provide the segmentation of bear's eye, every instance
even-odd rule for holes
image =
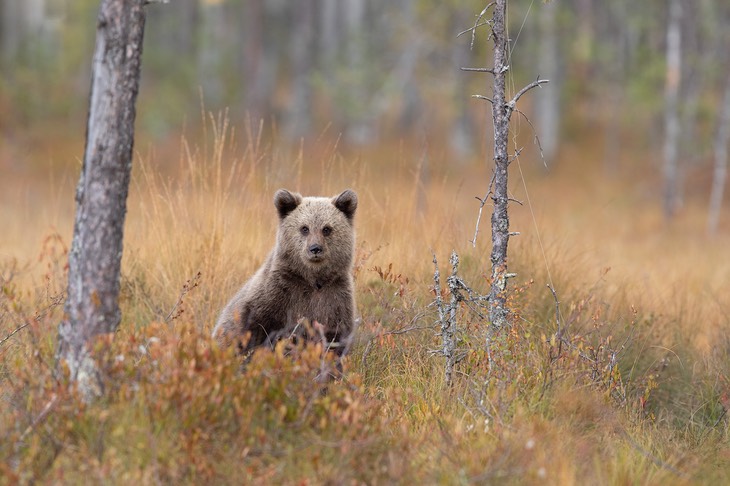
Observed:
[[[322,234],[325,236],[329,236],[332,232],[332,228],[328,226],[325,226],[322,230]]]
[[[302,226],[300,229],[301,234],[303,235],[307,235],[309,234],[309,230],[308,226]]]

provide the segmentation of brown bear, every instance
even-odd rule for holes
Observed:
[[[280,188],[275,194],[274,203],[279,215],[279,224],[275,246],[261,267],[241,288],[222,311],[212,334],[222,346],[235,345],[241,354],[248,355],[251,350],[262,345],[272,346],[280,339],[291,333],[297,324],[305,320],[318,327],[325,340],[325,347],[335,352],[339,358],[345,353],[354,324],[355,310],[352,273],[354,246],[354,233],[353,220],[358,201],[356,193],[349,189],[332,198],[320,197],[304,197]]]

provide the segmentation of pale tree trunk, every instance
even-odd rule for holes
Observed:
[[[713,235],[717,232],[724,191],[727,175],[727,160],[728,156],[727,152],[728,142],[730,138],[730,72],[727,76],[723,103],[719,110],[717,129],[714,144],[714,167],[708,215],[708,233]]]
[[[370,107],[361,101],[369,98],[366,88],[365,71],[362,66],[365,62],[365,22],[366,4],[365,0],[344,0],[344,21],[346,28],[346,46],[345,51],[347,58],[347,65],[356,78],[352,80],[347,98],[353,104],[358,105],[358,109],[347,109],[346,118],[345,138],[354,144],[363,145],[371,142],[374,137],[374,131],[370,117]]]
[[[613,45],[614,53],[613,62],[607,63],[609,69],[600,75],[608,81],[607,87],[608,117],[604,134],[604,142],[603,167],[605,172],[610,175],[617,175],[620,166],[621,146],[621,133],[623,125],[622,115],[624,111],[624,102],[626,86],[626,74],[628,70],[631,36],[631,28],[626,23],[628,7],[627,0],[616,0],[607,5],[611,21],[609,25],[612,36],[603,41]]]
[[[335,62],[337,55],[340,36],[338,32],[339,20],[339,11],[338,7],[341,8],[340,0],[320,0],[319,5],[319,47],[319,51],[323,60],[325,65],[329,66]]]
[[[492,266],[491,275],[492,280],[489,297],[489,317],[493,329],[500,329],[508,324],[508,311],[506,305],[507,267],[507,253],[509,237],[508,190],[508,168],[509,164],[508,147],[510,112],[507,107],[506,94],[506,76],[509,66],[508,37],[506,22],[507,0],[496,0],[492,22],[492,36],[494,44],[492,115],[494,126],[494,181],[492,198],[494,206],[491,219],[492,237],[492,249],[490,258]]]
[[[536,93],[536,109],[537,121],[536,125],[543,154],[544,163],[548,166],[552,165],[558,148],[561,121],[559,83],[557,82],[559,69],[558,60],[559,56],[556,19],[557,15],[558,1],[554,0],[540,6],[540,37],[538,65],[539,73],[552,81]]]
[[[667,31],[666,61],[665,102],[663,162],[664,193],[663,198],[664,215],[668,221],[674,217],[679,206],[679,180],[678,147],[680,135],[679,110],[679,89],[681,77],[681,19],[682,11],[681,0],[669,0],[669,15]]]
[[[70,373],[70,379],[77,381],[81,394],[90,399],[101,391],[96,366],[88,350],[94,337],[114,332],[121,321],[118,302],[124,219],[131,168],[134,137],[135,103],[138,91],[145,20],[144,0],[102,0],[97,22],[96,43],[93,59],[90,101],[83,165],[76,193],[77,204],[72,247],[69,257],[69,277],[64,319],[59,326],[56,360],[59,372],[65,362]]]
[[[451,51],[451,57],[455,74],[454,87],[456,116],[452,124],[450,136],[450,146],[457,156],[457,162],[464,163],[464,157],[473,154],[475,148],[474,131],[475,133],[474,122],[470,114],[467,98],[463,96],[468,89],[468,73],[460,69],[468,66],[470,61],[468,48],[461,42],[452,42]],[[469,21],[469,17],[463,7],[453,7],[452,12],[452,31],[461,31]]]
[[[197,65],[198,75],[201,82],[205,101],[217,107],[224,101],[224,86],[222,75],[224,68],[225,31],[226,11],[224,2],[205,2],[200,9],[200,35]]]
[[[270,117],[272,113],[272,99],[277,83],[279,64],[279,55],[275,46],[276,36],[267,31],[267,27],[276,24],[277,20],[272,18],[267,9],[266,0],[249,0],[242,3],[243,11],[243,71],[240,76],[245,82],[245,106],[251,120],[257,124]]]
[[[312,115],[312,98],[311,76],[314,59],[314,29],[315,9],[314,0],[298,0],[296,10],[297,15],[293,19],[294,24],[292,31],[290,52],[292,73],[291,80],[291,98],[286,121],[285,133],[290,140],[296,140],[306,136],[311,131]]]
[[[20,6],[20,0],[3,0],[0,4],[0,66],[10,65],[14,59],[19,47],[21,35],[20,25],[18,21]]]

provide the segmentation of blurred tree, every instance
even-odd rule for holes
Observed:
[[[69,256],[69,276],[64,318],[59,326],[56,356],[58,368],[65,363],[70,373],[70,379],[77,382],[81,393],[88,399],[101,392],[96,365],[88,350],[94,338],[114,332],[121,321],[118,300],[126,201],[132,165],[132,154],[134,138],[135,104],[138,90],[145,20],[144,0],[102,0],[97,21],[97,38],[92,67],[92,79],[85,153],[76,195],[77,206],[72,247]]]
[[[561,85],[559,81],[560,67],[558,41],[557,18],[558,0],[540,5],[539,13],[540,21],[539,29],[540,33],[540,40],[538,52],[538,73],[551,81],[535,93],[536,101],[536,127],[545,162],[548,166],[552,164],[559,145],[561,117],[560,92]]]
[[[469,109],[469,98],[465,95],[468,91],[468,73],[461,69],[470,65],[469,36],[464,36],[462,42],[452,41],[450,53],[454,75],[454,85],[453,90],[454,94],[455,116],[451,125],[450,140],[451,147],[458,156],[457,160],[461,160],[475,151],[475,131],[474,122]],[[454,33],[463,31],[470,21],[470,17],[466,9],[462,7],[450,6],[450,31]]]
[[[278,21],[276,6],[270,6],[270,0],[249,0],[242,2],[243,34],[244,45],[242,51],[244,60],[240,77],[243,83],[245,111],[255,123],[273,116],[273,99],[279,73],[280,56],[277,46],[288,31],[284,28],[280,33],[275,27]]]
[[[666,219],[672,219],[675,215],[680,203],[680,188],[678,158],[678,146],[680,134],[679,105],[679,93],[681,77],[681,30],[682,8],[681,0],[668,0],[669,12],[667,24],[665,93],[664,122],[663,170],[664,186],[664,214]]]
[[[716,234],[719,223],[719,217],[722,205],[723,197],[727,176],[727,158],[728,142],[730,138],[730,69],[726,75],[726,81],[722,106],[718,110],[718,117],[714,147],[714,166],[708,216],[708,230],[709,234]]]
[[[225,63],[226,29],[226,13],[225,6],[222,0],[203,0],[200,12],[200,35],[197,62],[198,79],[202,88],[204,97],[206,102],[216,107],[220,106],[225,96],[222,74],[225,67]]]
[[[297,140],[308,135],[312,128],[312,73],[314,66],[315,0],[299,0],[294,11],[294,23],[290,40],[290,65],[291,73],[289,77],[291,81],[289,106],[286,114],[285,131],[288,138],[292,140]]]
[[[367,101],[370,97],[367,88],[367,69],[365,65],[367,57],[365,41],[368,37],[366,33],[366,0],[342,0],[345,5],[344,11],[345,35],[345,63],[347,71],[344,87],[338,88],[346,90],[343,94],[345,106],[337,106],[338,110],[344,115],[345,133],[346,140],[358,144],[365,144],[371,142],[375,136],[375,129]]]

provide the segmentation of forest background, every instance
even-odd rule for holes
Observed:
[[[53,342],[65,291],[65,260],[73,226],[74,186],[80,168],[98,1],[3,0],[0,9],[0,283],[1,472],[6,480],[91,478],[146,482],[230,478],[242,463],[248,480],[385,482],[397,478],[456,483],[508,480],[515,482],[724,482],[730,477],[727,409],[730,390],[729,222],[726,202],[712,223],[710,193],[721,173],[723,108],[730,105],[730,7],[720,0],[649,2],[577,0],[512,1],[509,12],[512,94],[539,76],[551,82],[522,98],[512,126],[512,151],[521,153],[511,166],[512,228],[521,235],[511,240],[510,265],[517,273],[513,302],[515,323],[495,373],[480,344],[484,326],[478,315],[461,309],[459,381],[451,388],[444,387],[433,299],[433,250],[444,272],[452,248],[462,256],[461,275],[480,291],[487,288],[489,240],[486,215],[476,236],[476,216],[492,175],[491,108],[474,94],[490,96],[491,76],[458,69],[491,65],[487,31],[466,32],[486,5],[475,1],[384,0],[220,1],[177,0],[148,8],[122,281],[123,322],[115,342],[98,351],[108,358],[109,395],[100,403],[83,409],[52,380]],[[349,382],[324,396],[309,394],[307,370],[265,355],[236,380],[234,360],[210,346],[206,336],[222,304],[267,254],[275,229],[271,196],[281,186],[308,194],[333,194],[352,186],[360,195],[356,276],[361,326],[348,363]],[[551,338],[563,325],[570,329],[570,354]],[[667,159],[674,152],[677,177],[667,182]]]

